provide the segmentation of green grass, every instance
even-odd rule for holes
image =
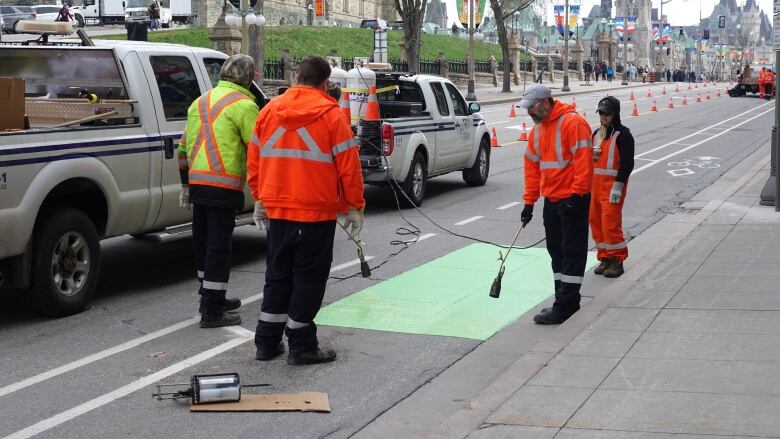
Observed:
[[[367,29],[310,27],[300,26],[286,26],[282,27],[266,27],[265,32],[265,58],[270,59],[277,59],[284,48],[288,48],[294,57],[300,58],[313,54],[327,56],[334,48],[341,57],[350,58],[357,56],[371,56],[373,49],[373,31]],[[449,60],[464,60],[468,49],[468,41],[447,35],[434,35],[422,34],[421,59],[435,59],[441,51]],[[200,27],[185,29],[155,32],[149,32],[149,41],[182,44],[199,47],[211,47],[208,37],[211,29]],[[486,60],[492,52],[496,58],[501,58],[501,52],[498,45],[475,41],[475,60]],[[403,35],[402,31],[395,30],[388,33],[388,42],[389,58],[396,59],[400,57],[398,44]],[[126,39],[126,35],[98,36],[96,39]]]

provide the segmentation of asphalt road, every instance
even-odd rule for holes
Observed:
[[[50,321],[31,314],[19,296],[6,296],[0,315],[0,438],[213,437],[333,438],[356,437],[418,437],[426,433],[494,379],[509,364],[553,328],[535,326],[529,322],[537,306],[484,342],[471,338],[411,334],[321,325],[320,342],[337,350],[340,358],[332,364],[302,367],[287,367],[283,358],[267,363],[256,362],[251,337],[257,315],[265,262],[265,236],[252,227],[242,227],[235,232],[230,295],[250,301],[241,308],[242,328],[198,329],[196,285],[190,240],[157,245],[122,236],[103,242],[104,263],[99,293],[85,313]],[[654,85],[652,98],[646,97],[648,88],[633,89],[640,117],[632,117],[628,91],[613,94],[623,102],[624,123],[633,131],[637,144],[637,161],[624,210],[624,228],[629,237],[636,236],[768,142],[773,119],[773,103],[753,98],[714,97],[695,104],[696,90],[661,95],[662,85]],[[422,212],[445,229],[490,241],[510,243],[518,224],[522,191],[522,156],[525,144],[513,141],[520,135],[516,126],[531,120],[525,116],[508,118],[509,105],[484,106],[483,115],[504,146],[492,149],[490,179],[484,187],[468,188],[457,173],[430,180]],[[390,242],[413,237],[395,234],[398,227],[417,228],[423,238],[374,271],[371,279],[330,280],[324,303],[329,304],[471,244],[469,240],[451,235],[415,211],[404,209],[402,219],[389,189],[366,187],[366,223],[362,236],[373,266],[401,247]],[[186,382],[191,374],[238,372],[245,383],[272,383],[271,392],[321,391],[329,394],[332,414],[275,413],[193,414],[182,404],[152,399],[153,382]],[[355,248],[338,232],[334,254],[335,277],[356,273]],[[520,238],[520,246],[542,239],[541,205],[537,203],[537,215]],[[595,125],[598,94],[576,96],[577,105]],[[604,283],[586,276],[584,296]],[[659,112],[649,111],[655,98]],[[676,109],[665,108],[672,98]],[[685,93],[689,105],[680,105]],[[463,225],[455,224],[479,216]]]

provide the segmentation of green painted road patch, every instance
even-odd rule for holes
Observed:
[[[328,305],[320,311],[316,319],[316,324],[426,335],[436,335],[485,340],[553,294],[554,283],[547,252],[544,248],[514,249],[507,260],[500,299],[489,298],[490,287],[498,271],[498,248],[488,244],[473,244],[456,251]],[[597,262],[592,254],[588,261],[588,267],[594,266]]]

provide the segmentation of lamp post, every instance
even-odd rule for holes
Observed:
[[[625,3],[624,27],[623,28],[623,57],[622,61],[623,67],[623,79],[620,85],[628,85],[628,42],[628,17],[630,12],[629,7],[629,0],[626,0]]]
[[[256,15],[253,10],[248,4],[249,0],[241,0],[240,9],[236,10],[232,3],[226,1],[233,9],[233,11],[225,16],[225,22],[228,26],[235,27],[241,26],[242,30],[241,48],[240,51],[241,54],[248,54],[248,26],[253,25],[263,26],[265,24],[266,20],[262,14]]]
[[[565,16],[564,31],[564,42],[563,61],[562,65],[563,71],[563,85],[561,89],[562,92],[566,92],[570,91],[569,83],[568,70],[568,53],[569,31],[569,0],[565,0],[564,12]]]
[[[476,101],[475,88],[474,49],[475,13],[474,8],[475,0],[469,0],[469,43],[468,54],[469,54],[467,67],[469,72],[469,76],[467,88],[467,92],[466,101]]]

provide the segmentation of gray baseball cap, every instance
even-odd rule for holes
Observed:
[[[552,97],[551,90],[547,87],[537,83],[529,85],[523,95],[519,105],[522,108],[526,109],[533,105],[535,102]]]

